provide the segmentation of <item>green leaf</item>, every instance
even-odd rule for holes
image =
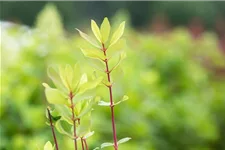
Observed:
[[[94,94],[93,90],[90,90],[86,92],[79,94],[81,93],[76,94],[73,98],[73,103],[76,104],[81,101],[84,100],[92,99]]]
[[[86,57],[88,57],[101,60],[104,61],[106,58],[103,52],[99,50],[95,49],[82,49],[81,47],[81,50]]]
[[[103,43],[107,42],[110,32],[110,27],[111,29],[109,21],[107,17],[105,17],[101,25],[100,30],[102,37],[102,41]]]
[[[111,71],[116,69],[122,61],[123,60],[126,58],[126,52],[122,51],[119,56],[119,59],[115,66],[111,68],[113,69],[110,70],[111,73]]]
[[[85,115],[93,110],[92,107],[94,102],[91,98],[90,100],[85,100],[81,109],[81,110],[77,116],[79,118],[83,117]]]
[[[94,34],[97,39],[101,44],[102,42],[102,38],[101,33],[98,26],[94,20],[91,20],[91,27]]]
[[[66,76],[66,72],[64,67],[63,66],[59,66],[59,75],[61,79],[62,82],[68,91],[71,89],[70,85],[69,84]]]
[[[54,149],[50,141],[48,141],[44,146],[44,150],[54,150]]]
[[[90,119],[91,115],[90,116],[91,113],[87,114],[86,115],[82,117],[82,119],[80,123],[81,123],[77,128],[77,134],[79,137],[83,137],[84,136],[90,132],[91,124],[91,117]]]
[[[68,122],[69,124],[73,125],[73,123],[71,119],[72,118],[72,114],[70,108],[65,105],[56,104],[55,107],[56,111],[60,114],[63,119],[64,120]]]
[[[90,132],[83,137],[85,139],[86,139],[92,136],[95,132],[93,131],[91,132]]]
[[[124,49],[126,44],[126,40],[124,39],[119,39],[118,42],[117,42],[113,45],[107,49],[107,56],[109,56],[108,59],[109,59],[114,56],[121,52],[121,50],[123,50]]]
[[[102,144],[101,145],[101,149],[106,147],[113,146],[114,146],[114,143],[104,143]]]
[[[100,101],[99,100],[98,105],[103,106],[110,106],[110,102]]]
[[[101,83],[101,82],[103,78],[104,77],[98,77],[98,78],[92,81],[90,81],[80,85],[79,89],[77,93],[78,95],[78,93],[81,94],[88,90],[90,90],[94,88]]]
[[[73,74],[73,78],[72,87],[72,91],[75,92],[76,91],[80,81],[81,73],[80,65],[77,63],[74,65]]]
[[[130,140],[131,138],[130,137],[126,137],[127,138],[120,139],[118,142],[117,141],[118,145],[126,142]]]
[[[125,25],[125,21],[123,21],[118,28],[114,33],[111,39],[109,47],[113,45],[120,39],[124,32]]]
[[[96,69],[100,71],[105,73],[105,63],[102,61],[100,61],[97,59],[88,58],[87,61],[88,59],[88,63]]]
[[[72,86],[73,80],[73,72],[74,72],[72,67],[71,66],[67,64],[65,68],[65,79],[68,84],[69,87],[72,92],[72,88],[73,84]]]
[[[72,134],[65,130],[61,123],[63,122],[60,120],[56,122],[55,126],[58,131],[62,134],[66,135],[71,138],[74,139],[74,136]]]
[[[89,43],[97,48],[101,48],[101,46],[92,38],[78,29],[76,27],[76,29],[79,33],[82,38],[89,42]]]
[[[128,100],[130,98],[126,95],[124,95],[122,99],[114,104],[115,105],[117,105],[124,101]]]
[[[98,147],[97,147],[92,150],[98,150],[100,148]]]
[[[47,73],[49,77],[53,82],[55,86],[59,89],[62,89],[65,93],[66,89],[65,86],[64,86],[58,73],[55,68],[51,67],[49,67],[48,66]]]
[[[52,104],[66,104],[66,102],[67,102],[65,97],[64,96],[59,90],[51,88],[45,88],[45,92],[46,96],[48,102]]]

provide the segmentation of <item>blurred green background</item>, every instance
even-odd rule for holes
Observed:
[[[0,150],[29,150],[42,149],[45,142],[49,140],[53,142],[50,128],[45,123],[45,112],[46,104],[42,82],[50,82],[46,72],[48,65],[67,64],[73,64],[79,61],[83,66],[83,70],[91,74],[94,70],[78,48],[84,42],[73,28],[78,28],[90,34],[90,19],[95,19],[99,25],[105,16],[109,17],[113,30],[121,21],[126,20],[126,28],[124,37],[127,42],[127,57],[118,70],[113,75],[115,81],[114,92],[115,98],[119,99],[124,93],[131,98],[116,108],[116,122],[119,139],[126,137],[132,137],[131,141],[120,146],[120,150],[225,150],[225,39],[225,23],[224,19],[225,9],[225,2],[130,2],[126,1],[116,2],[70,2],[36,2],[0,2],[1,12],[1,92],[0,115],[1,119],[0,128]],[[104,142],[112,142],[110,115],[109,109],[96,106],[93,112],[93,128],[95,135],[88,140],[91,150]],[[58,134],[60,149],[67,150],[73,149],[73,142],[68,138]],[[99,87],[97,91],[105,100],[109,97],[106,89]]]

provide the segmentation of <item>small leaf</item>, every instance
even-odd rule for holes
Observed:
[[[51,67],[49,67],[48,66],[47,73],[49,77],[53,82],[55,86],[59,89],[64,90],[62,91],[66,91],[66,89],[63,84],[60,77],[58,72],[57,72],[55,68]]]
[[[58,131],[62,134],[66,135],[71,138],[74,139],[74,136],[70,133],[68,132],[63,128],[61,124],[61,120],[60,120],[56,122],[55,126]]]
[[[54,150],[54,149],[50,141],[48,141],[44,146],[44,150]]]
[[[74,66],[73,73],[73,77],[72,88],[72,92],[75,92],[76,91],[79,84],[81,75],[81,71],[80,67],[78,63],[77,62]]]
[[[124,32],[125,25],[125,21],[123,21],[119,26],[118,28],[114,33],[112,37],[110,42],[110,46],[109,47],[113,45],[120,39]]]
[[[130,140],[131,138],[130,137],[126,137],[127,138],[120,139],[118,142],[117,141],[118,145],[126,142]]]
[[[99,46],[99,44],[92,38],[78,29],[76,27],[76,29],[79,33],[81,37],[97,48],[101,48],[101,46]]]
[[[71,119],[72,118],[72,114],[70,109],[65,105],[62,105],[59,104],[55,105],[55,110],[57,110],[57,111],[61,116],[63,119],[64,120],[68,122],[69,124],[73,125],[73,123]]]
[[[110,106],[111,105],[110,102],[100,101],[99,100],[98,105],[103,106]]]
[[[82,116],[82,118],[79,126],[78,126],[76,130],[78,131],[76,131],[77,133],[78,138],[79,137],[83,137],[90,132],[91,124],[91,120],[90,116],[91,118],[91,113],[89,113],[84,116]]]
[[[98,147],[97,147],[92,150],[98,150],[100,148]]]
[[[121,50],[123,50],[125,48],[126,44],[126,40],[124,39],[119,39],[118,42],[117,42],[113,45],[107,49],[107,56],[109,56],[109,58],[107,59],[109,59],[115,55],[121,52]]]
[[[79,93],[74,96],[73,99],[73,103],[76,104],[81,101],[84,100],[92,99],[94,94],[93,90],[89,90],[89,91],[79,94]]]
[[[124,95],[122,99],[122,100],[119,101],[114,104],[115,105],[117,105],[124,101],[128,100],[130,98],[126,95]]]
[[[101,143],[101,148],[109,147],[110,146],[114,146],[114,143],[103,143],[102,145]]]
[[[93,100],[91,98],[90,100],[86,100],[83,107],[82,108],[82,109],[78,115],[76,116],[79,118],[83,117],[85,115],[93,110],[92,108],[93,104]]]
[[[65,97],[64,96],[59,90],[51,88],[46,88],[45,91],[47,101],[52,104],[65,104],[67,102]]]
[[[91,20],[91,27],[94,34],[97,39],[101,44],[102,42],[102,38],[101,33],[98,26],[94,20]]]
[[[126,52],[122,51],[120,54],[119,59],[115,66],[111,68],[113,69],[110,70],[111,73],[111,71],[116,69],[122,61],[123,60],[126,58]]]
[[[105,17],[101,25],[100,29],[102,37],[102,41],[103,43],[107,42],[110,32],[110,27],[111,29],[109,21],[107,17]]]
[[[83,137],[85,139],[86,139],[90,137],[94,134],[94,131],[90,132]]]
[[[78,93],[81,94],[88,90],[90,90],[94,88],[101,83],[101,82],[103,78],[104,77],[100,77],[92,81],[90,81],[81,85],[80,85],[79,89],[77,93],[78,95]]]
[[[104,61],[106,58],[104,54],[104,53],[99,50],[95,49],[82,49],[81,47],[81,50],[86,57],[88,57],[101,60]]]

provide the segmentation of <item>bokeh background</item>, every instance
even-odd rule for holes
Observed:
[[[115,98],[118,99],[125,94],[129,96],[129,100],[116,107],[116,121],[119,139],[125,137],[132,137],[131,141],[120,146],[120,150],[225,150],[225,6],[225,2],[131,2],[127,1],[103,2],[98,1],[84,2],[43,2],[0,2],[1,36],[1,92],[0,115],[1,119],[0,128],[0,150],[29,150],[42,149],[45,142],[49,140],[53,142],[50,128],[46,125],[45,110],[47,105],[44,95],[44,89],[40,83],[45,82],[51,83],[47,76],[46,70],[49,65],[66,64],[73,64],[80,61],[85,71],[91,74],[94,70],[78,49],[84,42],[73,28],[78,28],[90,34],[90,19],[95,19],[99,25],[105,16],[109,17],[113,30],[121,21],[126,20],[126,28],[124,37],[127,42],[127,57],[118,70],[114,74],[115,85],[114,92]],[[109,110],[96,105],[93,114],[93,128],[95,135],[88,140],[91,150],[103,143],[112,141],[110,114]],[[60,148],[64,150],[73,149],[72,141],[68,138],[57,133]],[[97,93],[107,100],[109,94],[99,86]]]

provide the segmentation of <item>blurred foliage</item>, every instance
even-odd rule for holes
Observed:
[[[144,26],[148,26],[149,21],[151,21],[157,13],[162,13],[166,14],[172,25],[186,25],[194,17],[200,17],[203,21],[206,26],[212,28],[217,17],[221,16],[225,17],[225,7],[224,9],[225,1],[202,1],[196,2],[192,1],[180,2],[176,1],[172,2],[162,1],[87,1],[52,1],[57,7],[62,15],[62,18],[66,29],[73,30],[75,26],[87,24],[87,20],[94,18],[99,21],[106,16],[110,18],[115,15],[116,10],[124,9],[129,11],[131,16],[132,25],[136,27]],[[25,1],[17,2],[19,1],[10,2],[6,1],[0,2],[1,11],[0,16],[1,20],[10,20],[21,23],[29,25],[35,25],[35,18],[39,11],[43,8],[47,1]]]
[[[125,36],[127,40],[127,57],[122,64],[122,69],[118,69],[113,76],[116,82],[114,88],[115,99],[119,99],[124,93],[130,97],[129,101],[125,104],[118,105],[116,109],[116,123],[118,127],[118,138],[121,139],[122,134],[133,138],[131,141],[121,146],[120,149],[127,150],[218,150],[225,149],[225,116],[225,80],[223,72],[217,72],[218,68],[225,68],[225,59],[221,52],[217,46],[217,38],[213,33],[205,32],[199,39],[193,39],[186,28],[176,28],[172,32],[161,35],[146,33],[139,33],[129,27],[130,23],[128,21]],[[48,5],[39,15],[34,28],[5,22],[1,22],[1,65],[1,95],[0,114],[1,120],[0,129],[1,135],[0,150],[29,150],[44,146],[45,142],[49,140],[53,142],[50,129],[45,123],[45,114],[46,102],[44,96],[44,89],[41,84],[43,82],[50,82],[47,76],[47,67],[53,64],[69,64],[73,65],[78,61],[83,65],[82,69],[86,72],[91,73],[94,71],[82,54],[78,47],[85,42],[80,38],[78,34],[69,34],[64,31],[60,16],[54,6]],[[105,126],[111,126],[109,110],[96,105],[93,113],[93,129],[96,133],[88,142],[91,149],[100,145],[103,141],[107,141],[111,142],[111,134]],[[59,140],[59,147],[62,149],[73,149],[72,141],[66,137],[58,136]],[[108,99],[108,94],[104,88],[99,87],[98,92],[103,95],[103,99]],[[113,21],[120,20],[123,16],[130,17],[122,12],[114,16]],[[49,19],[45,19],[48,15]],[[85,26],[82,30],[86,30]]]

